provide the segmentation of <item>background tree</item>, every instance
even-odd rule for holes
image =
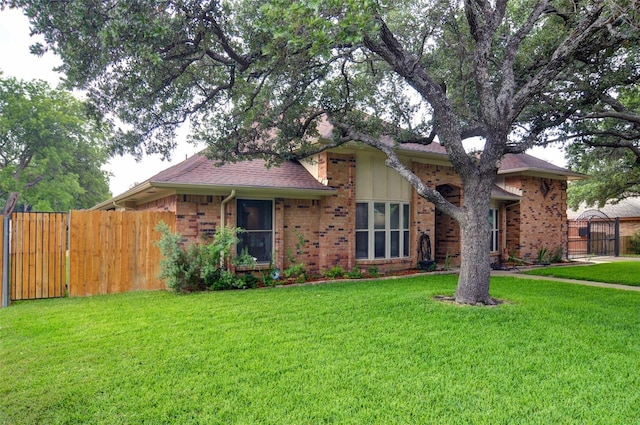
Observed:
[[[566,150],[569,166],[573,169],[591,176],[589,179],[573,183],[569,188],[568,199],[570,207],[576,210],[583,201],[588,206],[602,207],[609,200],[615,203],[628,197],[640,197],[640,86],[638,82],[640,68],[628,69],[628,75],[631,86],[622,86],[606,91],[598,97],[598,102],[587,111],[581,111],[580,116],[575,118],[565,136],[570,143]]]
[[[88,208],[109,197],[108,174],[100,169],[106,163],[105,132],[88,117],[84,104],[65,91],[51,88],[43,81],[26,82],[13,78],[1,78],[0,83],[0,199],[3,203],[2,215],[10,214],[16,206],[26,210],[43,211],[64,211],[74,208]]]
[[[154,0],[120,1],[70,0],[62,2],[43,0],[4,1],[24,8],[36,32],[44,34],[45,43],[34,47],[35,52],[52,49],[61,56],[68,83],[87,90],[98,111],[114,114],[130,127],[120,132],[116,147],[135,153],[171,151],[176,127],[189,119],[196,140],[209,142],[211,156],[227,162],[255,156],[284,159],[299,157],[354,141],[372,146],[387,154],[387,164],[410,182],[418,193],[461,224],[462,264],[455,298],[461,303],[490,303],[489,215],[490,193],[503,155],[522,152],[536,143],[547,143],[550,129],[560,131],[570,114],[566,107],[581,96],[580,89],[571,86],[571,76],[594,57],[624,56],[622,51],[638,43],[637,6],[629,1],[478,0],[457,2],[435,0],[393,1],[331,0],[254,0],[236,1]],[[463,185],[463,206],[452,205],[400,162],[395,149],[400,143],[431,143],[437,139],[446,149]],[[324,145],[316,143],[317,125],[325,119],[333,126],[333,139]],[[468,155],[462,141],[476,135],[486,140],[481,155]]]

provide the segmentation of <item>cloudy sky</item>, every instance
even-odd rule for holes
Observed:
[[[40,57],[29,54],[29,48],[37,39],[30,37],[28,20],[17,10],[7,10],[0,11],[0,69],[4,76],[13,76],[24,80],[41,79],[46,81],[55,87],[60,80],[59,75],[52,70],[60,63],[60,59],[51,54]],[[171,165],[181,161],[199,151],[202,147],[196,147],[185,142],[181,142],[173,154],[170,162],[162,161],[159,156],[147,156],[137,163],[134,158],[129,156],[113,158],[105,168],[112,174],[110,181],[110,188],[113,195],[119,194],[127,190],[136,183],[140,183]],[[562,153],[559,149],[549,148],[545,149],[535,148],[528,153],[560,166],[565,166],[565,161]]]

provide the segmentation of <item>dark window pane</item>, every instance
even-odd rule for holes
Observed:
[[[400,256],[400,232],[398,231],[391,231],[390,238],[390,257],[392,258],[396,258]]]
[[[402,257],[408,257],[409,255],[409,231],[404,231],[403,251]]]
[[[385,258],[385,232],[383,231],[376,231],[374,235],[374,254],[375,258]]]
[[[368,229],[368,203],[356,203],[356,229]]]
[[[272,230],[273,223],[272,216],[272,201],[268,200],[237,200],[237,226],[245,230]]]
[[[254,232],[239,233],[239,242],[237,248],[239,255],[246,248],[251,256],[255,258],[257,262],[270,262],[272,255],[272,231],[252,231]]]
[[[390,229],[399,229],[400,223],[400,205],[398,204],[391,204],[389,205],[390,225]]]
[[[368,250],[368,238],[369,232],[360,231],[356,233],[356,258],[361,259],[365,259],[369,257]]]
[[[409,229],[409,206],[410,205],[407,204],[403,205],[403,219],[402,228],[405,229]]]
[[[374,228],[377,229],[385,229],[385,203],[374,203]]]

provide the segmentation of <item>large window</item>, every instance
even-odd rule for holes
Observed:
[[[489,219],[491,231],[491,239],[490,244],[492,253],[499,251],[499,224],[498,217],[499,219],[498,209],[490,209],[489,215]]]
[[[356,259],[384,259],[404,257],[409,256],[409,205],[404,203],[382,202],[369,201],[356,203]]]
[[[239,254],[246,248],[249,254],[255,258],[257,262],[268,262],[272,259],[273,241],[273,202],[270,200],[249,200],[237,199],[237,227],[241,228],[245,231],[238,235],[239,241],[237,249]]]

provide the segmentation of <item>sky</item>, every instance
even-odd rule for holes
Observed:
[[[31,38],[28,19],[19,11],[11,9],[0,10],[0,69],[5,77],[10,76],[26,80],[38,79],[45,80],[54,88],[60,81],[60,75],[52,70],[61,62],[59,58],[50,53],[40,57],[30,54],[29,46],[39,40],[36,36]],[[113,157],[103,169],[111,173],[110,182],[110,190],[114,196],[122,193],[131,188],[134,184],[143,182],[157,173],[185,159],[201,150],[203,146],[193,146],[185,141],[187,129],[179,137],[178,146],[172,155],[171,161],[163,161],[159,155],[146,156],[138,162],[131,156]],[[559,148],[533,148],[528,153],[559,166],[566,166],[563,153]]]

